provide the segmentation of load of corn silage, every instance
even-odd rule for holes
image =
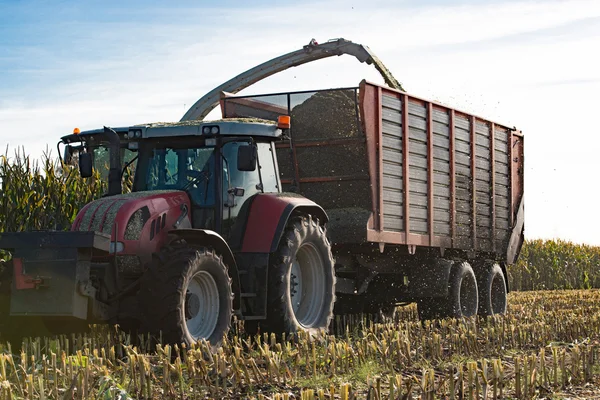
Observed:
[[[318,92],[293,108],[291,115],[292,126],[291,131],[297,159],[300,182],[297,192],[314,201],[326,210],[331,220],[330,229],[336,230],[331,234],[339,241],[353,241],[366,231],[366,220],[371,206],[370,187],[368,177],[368,163],[365,142],[352,139],[364,138],[360,123],[354,90],[330,90]],[[294,178],[294,166],[290,157],[290,148],[278,150],[279,163],[282,179]],[[311,146],[302,146],[311,142],[326,142]],[[284,185],[284,189],[289,189],[289,185]]]

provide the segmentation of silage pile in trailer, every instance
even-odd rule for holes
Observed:
[[[292,126],[291,133],[295,144],[300,178],[318,178],[335,179],[330,182],[308,183],[300,183],[300,192],[326,208],[345,208],[352,207],[371,208],[368,176],[368,167],[365,141],[356,142],[351,140],[365,136],[360,127],[355,90],[331,90],[318,92],[300,104],[294,107],[291,113]],[[294,175],[289,156],[289,151],[286,149],[278,153],[281,157],[280,164],[284,176],[291,179]],[[302,143],[312,141],[334,141],[343,143],[304,147]],[[360,180],[348,180],[349,176]],[[342,142],[348,140],[347,144]]]

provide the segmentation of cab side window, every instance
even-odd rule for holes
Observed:
[[[274,145],[271,143],[258,143],[258,158],[261,168],[261,174],[265,193],[266,192],[278,192],[278,183],[275,163],[276,161],[274,157]]]

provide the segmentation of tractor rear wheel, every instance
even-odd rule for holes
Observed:
[[[139,301],[143,314],[142,331],[149,332],[157,337],[162,333],[162,341],[171,345],[184,343],[188,346],[203,339],[207,340],[215,350],[220,345],[224,335],[229,331],[233,314],[233,297],[231,281],[228,270],[221,257],[212,250],[204,248],[195,249],[182,244],[164,248],[156,261],[146,272],[142,280],[139,295]]]
[[[301,331],[314,335],[326,332],[332,319],[335,299],[335,281],[334,262],[329,241],[326,236],[325,228],[318,221],[309,216],[290,219],[276,252],[273,256],[269,269],[267,319],[261,330],[279,334],[293,335]]]

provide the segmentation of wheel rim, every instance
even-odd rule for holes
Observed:
[[[503,276],[499,274],[495,274],[493,279],[491,283],[491,309],[493,314],[497,314],[504,313],[506,309],[507,302],[506,295],[506,289],[505,282]]]
[[[301,325],[305,327],[310,327],[317,323],[322,315],[326,292],[326,277],[323,259],[317,248],[312,243],[307,243],[300,247],[292,264],[290,279],[290,297],[292,308],[296,318]]]
[[[184,308],[187,330],[194,340],[198,340],[204,338],[209,338],[215,330],[218,321],[220,300],[218,287],[213,277],[207,271],[200,271],[193,276],[188,285],[184,302]]]
[[[469,274],[462,279],[460,289],[460,309],[462,317],[469,317],[476,314],[477,310],[477,295],[478,297],[476,282],[474,277]]]

